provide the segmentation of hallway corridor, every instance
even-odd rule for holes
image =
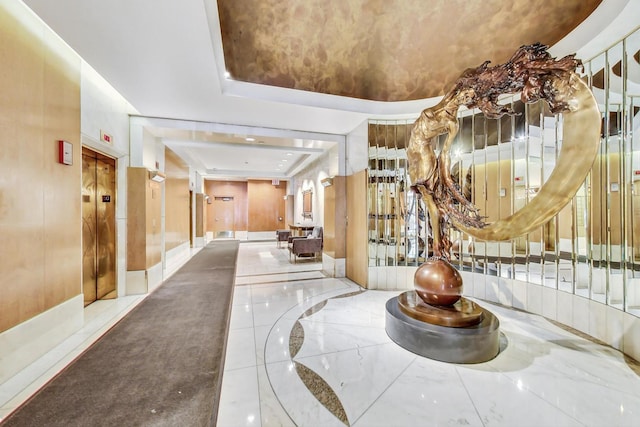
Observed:
[[[472,365],[460,365],[438,362],[415,355],[399,347],[388,338],[384,329],[384,303],[398,292],[364,290],[347,279],[324,277],[321,263],[302,260],[295,264],[290,263],[287,250],[272,242],[242,242],[240,246],[217,425],[221,427],[258,426],[428,426],[443,425],[492,426],[637,426],[640,418],[640,369],[637,363],[625,357],[618,351],[579,336],[539,316],[505,308],[483,301],[476,301],[496,314],[501,323],[501,352],[493,361]],[[0,420],[43,385],[114,323],[144,299],[141,295],[94,303],[85,310],[85,327],[16,376],[0,386]]]

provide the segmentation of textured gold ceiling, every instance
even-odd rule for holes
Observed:
[[[519,46],[536,42],[553,45],[583,21],[600,4],[600,0],[246,0],[218,0],[224,54],[227,72],[235,80],[379,101],[402,101],[440,96],[465,68],[476,67],[489,58],[493,64],[504,63]]]

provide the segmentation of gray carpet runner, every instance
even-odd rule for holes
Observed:
[[[15,412],[1,423],[2,427],[30,426],[215,426],[223,368],[228,327],[230,316],[238,248],[238,241],[214,241],[201,250],[170,278],[152,293],[78,358]]]

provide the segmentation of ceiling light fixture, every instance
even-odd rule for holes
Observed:
[[[255,138],[251,137],[246,137],[245,140],[251,142],[255,141]]]

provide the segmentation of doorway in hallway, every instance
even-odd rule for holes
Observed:
[[[233,238],[235,233],[234,220],[234,214],[235,210],[233,197],[215,197],[213,202],[214,222],[214,228],[213,230],[214,238]]]

